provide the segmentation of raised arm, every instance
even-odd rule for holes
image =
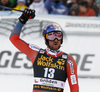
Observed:
[[[34,62],[34,58],[35,58],[38,52],[38,50],[34,50],[30,48],[30,45],[21,39],[20,40],[20,36],[21,30],[22,28],[29,18],[30,16],[30,18],[34,18],[35,16],[33,11],[30,10],[30,11],[27,9],[26,9],[19,19],[18,23],[17,23],[12,32],[10,36],[10,40],[16,48],[20,50],[21,52],[25,54],[31,59],[32,63]],[[33,12],[33,14],[31,13]]]
[[[79,92],[78,78],[77,73],[77,66],[76,62],[73,57],[72,58],[69,54],[68,56],[67,64],[67,68],[66,72],[67,70],[67,75],[70,88],[70,92]]]

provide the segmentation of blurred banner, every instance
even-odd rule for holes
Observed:
[[[72,55],[76,61],[78,68],[78,76],[81,77],[100,77],[100,59],[99,61],[100,53],[100,20],[99,18],[91,17],[76,17],[62,16],[54,15],[56,16],[50,15],[47,15],[43,16],[38,16],[33,20],[29,20],[24,26],[22,30],[21,36],[21,40],[22,39],[28,43],[30,43],[38,45],[39,47],[46,48],[45,41],[44,43],[44,39],[42,36],[42,30],[45,25],[49,23],[55,22],[61,25],[62,28],[64,32],[64,42],[62,45],[61,50],[67,53]],[[31,75],[33,74],[32,65],[32,64],[28,57],[15,48],[9,40],[10,34],[14,27],[18,21],[18,17],[20,16],[0,16],[0,73],[7,74],[24,74]]]

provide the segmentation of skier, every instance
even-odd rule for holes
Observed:
[[[26,8],[20,17],[18,22],[14,28],[11,34],[10,39],[10,40],[16,48],[20,50],[23,53],[27,55],[30,59],[33,65],[34,71],[34,79],[33,92],[63,92],[65,84],[66,79],[68,78],[68,80],[70,88],[70,92],[79,92],[78,80],[77,71],[77,65],[74,59],[71,55],[69,55],[66,53],[61,51],[60,49],[61,45],[63,42],[63,33],[61,27],[57,24],[55,23],[46,25],[44,28],[42,33],[44,38],[45,38],[45,43],[47,46],[46,50],[41,48],[36,46],[37,45],[30,44],[26,42],[19,38],[20,36],[21,30],[24,25],[28,20],[29,19],[33,19],[35,16],[35,10],[33,10]]]

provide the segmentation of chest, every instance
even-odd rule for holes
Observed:
[[[66,63],[67,59],[61,58],[64,56],[62,55],[58,57],[52,57],[45,54],[47,53],[43,54],[39,54],[41,53],[38,54],[33,66],[34,72],[34,77],[38,77],[45,78],[53,79],[65,81],[66,79]]]

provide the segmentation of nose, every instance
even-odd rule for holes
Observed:
[[[56,38],[53,40],[56,42],[59,40]]]

